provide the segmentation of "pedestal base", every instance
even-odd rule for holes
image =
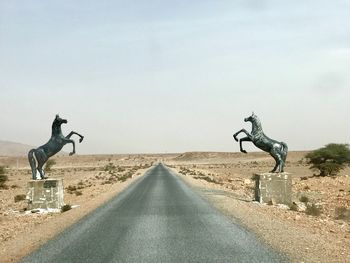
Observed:
[[[255,186],[255,200],[261,203],[283,204],[290,205],[292,204],[292,179],[291,174],[287,173],[263,173],[261,174],[255,174],[254,177],[256,183]]]
[[[37,209],[54,210],[60,210],[64,203],[64,196],[63,179],[53,179],[49,179],[41,180],[32,180],[28,182],[28,189],[27,193],[28,207],[29,210]]]

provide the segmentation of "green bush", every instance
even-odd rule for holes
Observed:
[[[344,169],[346,165],[350,165],[350,149],[348,144],[339,144],[331,143],[322,148],[316,150],[309,153],[305,156],[307,163],[311,165],[310,169],[314,170],[319,171],[319,176],[329,176],[338,174],[340,170]]]
[[[44,170],[46,171],[44,172],[50,172],[52,167],[52,166],[56,164],[56,161],[54,159],[50,159],[46,162]]]
[[[6,171],[4,167],[2,166],[0,166],[0,188],[4,188],[4,189],[6,188],[7,190],[7,186],[5,184],[7,180],[8,182],[8,176],[6,175]]]

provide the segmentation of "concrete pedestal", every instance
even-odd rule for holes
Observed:
[[[255,186],[255,200],[261,203],[283,204],[290,205],[292,204],[292,179],[291,174],[287,173],[263,173],[261,174],[255,174],[254,177],[256,183]]]
[[[28,208],[29,210],[36,209],[56,210],[60,210],[64,203],[64,194],[63,179],[55,179],[51,179],[39,180],[32,180],[28,182],[27,200],[29,201]]]

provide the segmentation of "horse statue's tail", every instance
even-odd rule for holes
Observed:
[[[33,149],[28,152],[28,159],[31,167],[32,173],[32,179],[35,180],[36,180],[37,169],[36,168],[36,160],[34,155],[35,153],[35,149]]]
[[[283,161],[285,162],[287,157],[288,151],[288,147],[286,143],[285,142],[281,142],[283,155]]]

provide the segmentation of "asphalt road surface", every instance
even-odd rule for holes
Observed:
[[[260,242],[255,236],[216,210],[168,169],[164,165],[160,164],[148,171],[146,175],[140,178],[118,196],[88,215],[56,237],[28,256],[21,262],[60,262],[64,263],[77,262],[211,262],[288,262],[286,258]]]

